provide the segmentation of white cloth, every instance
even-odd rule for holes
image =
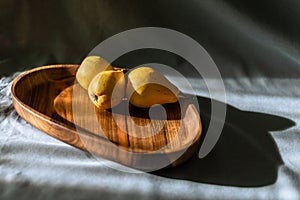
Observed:
[[[57,140],[34,128],[17,115],[12,105],[10,89],[11,83],[18,73],[13,76],[1,78],[0,83],[0,199],[131,199],[272,199],[300,199],[300,139],[299,134],[300,106],[299,91],[300,79],[289,80],[276,78],[228,78],[224,80],[227,92],[228,105],[227,121],[224,131],[214,151],[201,161],[199,166],[191,164],[184,170],[186,166],[181,166],[180,174],[175,171],[166,172],[134,174],[117,171],[108,167],[84,152]],[[199,91],[205,91],[204,86],[199,85]],[[199,96],[208,96],[205,92],[199,92]]]

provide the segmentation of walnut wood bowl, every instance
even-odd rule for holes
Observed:
[[[17,77],[12,86],[12,98],[14,106],[19,115],[32,125],[53,137],[82,150],[90,152],[95,156],[108,159],[112,161],[144,171],[152,171],[166,167],[175,166],[185,161],[193,155],[197,151],[202,129],[201,121],[199,113],[195,106],[188,97],[179,99],[179,102],[172,104],[167,104],[150,109],[143,109],[135,107],[128,103],[126,99],[119,105],[113,109],[105,110],[97,109],[89,99],[87,92],[77,84],[75,76],[79,65],[53,65],[39,67],[28,71]],[[152,113],[150,118],[148,113]]]

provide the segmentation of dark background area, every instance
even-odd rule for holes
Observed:
[[[225,0],[221,1],[212,0],[168,1],[164,0],[144,1],[135,0],[121,1],[90,0],[82,1],[41,1],[33,0],[21,1],[13,0],[9,1],[0,0],[0,75],[8,75],[16,71],[20,71],[43,65],[62,63],[80,63],[85,56],[98,44],[105,39],[119,32],[138,27],[153,26],[169,28],[179,31],[191,37],[200,43],[208,52],[216,63],[224,77],[249,76],[288,77],[286,78],[299,77],[300,73],[299,65],[300,61],[299,43],[300,27],[300,2],[296,0],[282,1],[278,0],[252,1]],[[122,66],[135,64],[137,59],[142,60],[152,55],[153,51],[145,51],[128,56],[124,56],[116,63]],[[162,54],[159,59],[175,65],[181,65],[181,62],[171,62],[177,59],[176,55]]]

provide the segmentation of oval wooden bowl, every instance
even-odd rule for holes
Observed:
[[[151,110],[138,108],[130,105],[125,98],[122,103],[113,109],[107,110],[97,109],[89,99],[87,92],[77,84],[75,76],[79,65],[53,65],[36,68],[26,72],[17,77],[12,86],[12,98],[14,106],[19,115],[31,124],[49,135],[75,147],[89,152],[96,156],[108,159],[130,167],[145,171],[153,171],[164,167],[175,166],[185,161],[193,155],[197,149],[202,130],[200,116],[195,106],[191,102],[189,98],[180,98],[178,103],[164,105],[152,108]]]

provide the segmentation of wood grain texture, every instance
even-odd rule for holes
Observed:
[[[51,65],[37,68],[29,71],[19,76],[14,82],[12,88],[12,98],[16,111],[27,121],[37,128],[54,137],[66,143],[91,153],[96,156],[100,156],[137,169],[148,171],[152,171],[164,167],[177,165],[185,161],[196,151],[202,129],[200,117],[197,110],[188,98],[180,98],[179,103],[167,104],[149,109],[143,109],[135,107],[128,103],[125,98],[121,104],[110,110],[97,109],[90,100],[86,90],[76,83],[75,75],[79,65]]]

